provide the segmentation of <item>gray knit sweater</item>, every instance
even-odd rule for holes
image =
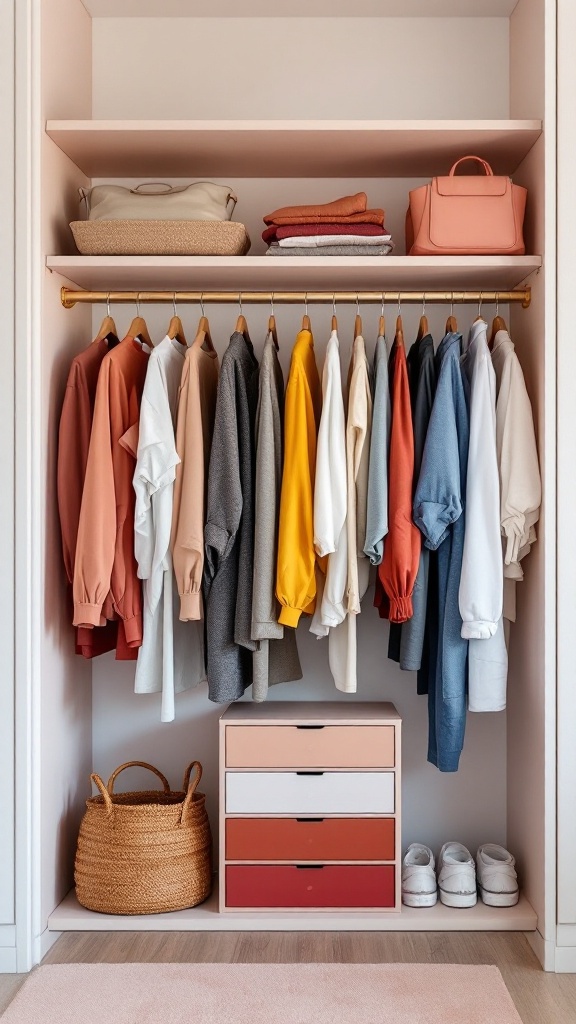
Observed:
[[[257,399],[258,365],[251,343],[240,333],[234,332],[222,360],[217,395],[214,432],[209,466],[205,542],[204,586],[205,598],[207,669],[210,699],[219,703],[238,699],[252,682],[252,652],[257,646],[251,638],[252,612],[252,581],[254,538],[254,466],[255,458],[254,427]]]

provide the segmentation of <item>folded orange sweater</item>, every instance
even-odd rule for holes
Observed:
[[[333,214],[302,215],[279,216],[273,221],[274,226],[294,225],[305,224],[332,224],[336,223],[345,224],[350,224],[371,223],[383,226],[385,213],[384,209],[373,209],[346,216],[336,216]],[[267,218],[265,223],[271,223]]]
[[[288,222],[297,223],[292,217],[305,217],[330,216],[332,220],[336,217],[346,217],[366,210],[367,202],[366,193],[361,192],[351,196],[346,196],[329,203],[297,206],[290,206],[279,208],[263,218],[266,223],[279,223],[278,218],[289,218]]]

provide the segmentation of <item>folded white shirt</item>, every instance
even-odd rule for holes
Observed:
[[[293,236],[280,239],[278,243],[280,247],[285,248],[307,247],[312,248],[329,245],[351,245],[355,244],[380,246],[391,241],[391,234],[365,236],[365,235],[332,234],[331,235]]]

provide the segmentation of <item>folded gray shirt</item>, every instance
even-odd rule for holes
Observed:
[[[392,243],[379,246],[358,244],[352,245],[348,244],[319,246],[313,248],[303,247],[286,248],[275,245],[268,248],[266,255],[281,256],[387,256],[393,249]]]

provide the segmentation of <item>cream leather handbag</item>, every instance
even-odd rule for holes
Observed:
[[[433,178],[431,183],[409,192],[409,208],[406,219],[406,252],[412,256],[441,255],[524,255],[523,227],[527,190],[515,184],[506,176],[495,176],[489,164],[477,156],[465,156],[455,163],[447,176]],[[458,177],[455,172],[460,163],[472,159],[481,165],[483,174]]]
[[[88,221],[115,220],[208,221],[230,221],[238,198],[230,187],[209,182],[197,182],[186,186],[171,186],[164,183],[147,183],[132,189],[116,185],[98,185],[90,189],[79,188],[80,200],[86,202]]]

